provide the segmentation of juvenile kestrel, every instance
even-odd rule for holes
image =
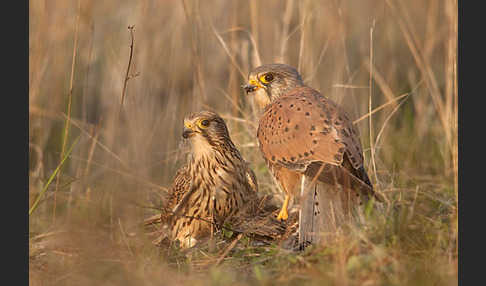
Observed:
[[[169,191],[169,199],[166,207],[169,211],[166,218],[162,217],[162,221],[168,221],[170,232],[169,236],[171,240],[180,242],[181,247],[185,248],[194,246],[197,241],[211,233],[211,229],[215,226],[220,227],[228,217],[229,218],[245,207],[248,202],[255,200],[257,195],[258,187],[255,175],[243,158],[231,140],[224,120],[214,112],[203,111],[186,116],[184,120],[184,128],[182,136],[190,141],[191,151],[189,162],[178,170]]]
[[[282,64],[268,64],[257,67],[249,73],[248,82],[244,87],[247,93],[255,96],[256,102],[264,110],[259,122],[257,134],[261,151],[271,171],[285,193],[285,199],[281,210],[277,218],[283,220],[288,218],[288,204],[299,188],[302,176],[308,177],[310,181],[317,175],[317,183],[337,184],[350,186],[346,196],[347,202],[361,204],[374,194],[373,187],[363,166],[363,153],[358,133],[345,111],[334,102],[317,91],[305,85],[296,69],[288,65]]]

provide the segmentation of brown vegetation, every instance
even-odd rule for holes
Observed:
[[[95,1],[29,1],[29,215],[29,284],[116,285],[298,284],[379,285],[457,285],[457,0],[305,1],[190,1]],[[222,233],[214,244],[184,253],[176,249],[155,247],[141,225],[144,219],[156,213],[167,186],[184,159],[185,149],[181,146],[182,118],[189,112],[204,109],[215,110],[226,120],[232,139],[256,173],[262,193],[279,195],[258,149],[256,137],[257,111],[241,89],[250,68],[269,62],[285,62],[298,68],[306,83],[344,106],[354,117],[360,132],[370,179],[387,200],[384,213],[368,212],[366,225],[325,245],[319,245],[302,253],[289,252],[277,246],[252,246],[248,238],[239,236],[237,244],[223,238],[229,234]],[[133,51],[131,45],[130,26],[133,30]]]

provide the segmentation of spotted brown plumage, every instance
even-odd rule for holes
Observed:
[[[276,164],[297,171],[304,172],[312,162],[322,162],[336,166],[342,166],[346,156],[353,168],[348,170],[360,178],[361,176],[358,172],[363,165],[363,157],[358,132],[349,119],[348,115],[333,102],[323,97],[316,90],[303,86],[294,89],[287,94],[279,98],[271,105],[266,108],[261,118],[257,134],[260,144],[260,148],[264,156],[272,165]],[[372,187],[368,180],[363,177],[363,182]]]
[[[244,87],[247,93],[254,95],[257,102],[263,109],[257,133],[260,149],[270,169],[286,194],[283,207],[277,218],[285,220],[288,216],[287,209],[291,197],[295,196],[303,175],[311,180],[317,175],[317,180],[329,184],[349,185],[349,192],[355,193],[347,196],[347,201],[352,203],[361,204],[374,194],[372,185],[363,166],[363,154],[358,132],[346,112],[334,102],[317,91],[305,85],[296,69],[286,64],[270,64],[257,67],[249,73],[248,82]]]
[[[190,141],[191,151],[187,165],[179,169],[169,190],[168,202],[166,207],[168,211],[162,214],[162,221],[166,221],[169,227],[169,238],[174,241],[179,241],[182,247],[193,247],[198,240],[209,235],[214,227],[220,228],[225,220],[231,217],[244,208],[250,202],[255,200],[258,187],[255,175],[243,158],[231,140],[224,120],[214,112],[202,111],[185,116],[183,137]]]

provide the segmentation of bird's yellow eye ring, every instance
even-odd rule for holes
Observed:
[[[260,77],[260,81],[265,84],[267,84],[274,80],[274,75],[271,73],[267,73],[265,74]]]
[[[203,129],[208,127],[210,123],[209,120],[205,119],[201,120],[198,121],[198,125],[200,128],[204,128]]]

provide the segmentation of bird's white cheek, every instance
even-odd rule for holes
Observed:
[[[211,146],[203,136],[199,134],[198,134],[193,137],[191,142],[192,144],[193,150],[193,154],[197,157],[209,156],[210,155],[212,151],[212,147]]]
[[[260,88],[253,92],[253,93],[255,100],[261,109],[262,108],[263,108],[270,103],[270,100],[266,92],[263,88]]]

